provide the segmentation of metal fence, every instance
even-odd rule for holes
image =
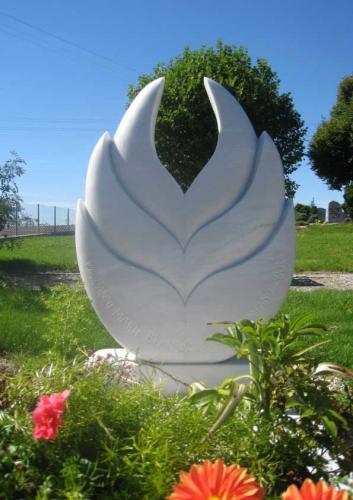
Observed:
[[[74,233],[75,229],[75,210],[71,208],[66,208],[55,206],[51,206],[40,204],[22,204],[21,206],[17,206],[11,221],[6,224],[4,228],[0,231],[0,237],[21,236],[25,235]]]

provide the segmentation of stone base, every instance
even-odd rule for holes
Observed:
[[[107,361],[115,365],[120,369],[123,366],[129,369],[129,376],[132,380],[141,382],[146,381],[151,381],[166,394],[181,393],[185,393],[189,384],[196,382],[202,382],[208,387],[213,387],[218,385],[228,378],[249,374],[249,364],[245,361],[240,361],[233,358],[222,362],[212,363],[151,363],[136,359],[135,355],[123,349],[102,349],[94,353],[89,359],[88,365],[92,366],[102,361]]]

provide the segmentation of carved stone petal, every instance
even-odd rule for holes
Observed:
[[[206,362],[219,361],[229,358],[232,352],[225,347],[214,343],[205,342],[206,337],[214,331],[206,322],[225,320],[255,319],[274,315],[282,303],[291,279],[294,256],[294,230],[292,202],[288,201],[280,223],[273,238],[260,250],[240,263],[213,275],[197,286],[185,304],[175,289],[169,283],[142,267],[137,267],[127,260],[121,259],[107,248],[101,236],[93,224],[83,203],[79,203],[77,221],[79,229],[76,238],[77,251],[81,273],[88,293],[101,320],[113,337],[126,348],[136,354],[141,359],[160,362]]]

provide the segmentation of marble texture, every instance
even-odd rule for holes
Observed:
[[[228,348],[204,339],[216,329],[206,324],[212,321],[269,318],[278,311],[289,287],[293,269],[295,250],[293,209],[291,200],[285,199],[282,163],[275,145],[265,131],[258,139],[250,122],[242,108],[229,92],[216,82],[205,77],[205,87],[217,120],[219,135],[217,146],[213,155],[185,194],[159,160],[154,145],[155,122],[165,81],[161,78],[148,84],[133,101],[122,120],[113,140],[106,132],[99,140],[92,154],[87,173],[85,200],[78,203],[76,227],[76,245],[80,271],[87,291],[97,313],[108,330],[117,341],[141,360],[174,366],[176,372],[192,373],[192,364],[201,366],[226,361],[233,353]],[[198,369],[189,379],[195,380],[203,372]],[[188,369],[175,368],[179,363]]]

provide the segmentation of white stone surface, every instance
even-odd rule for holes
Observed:
[[[93,151],[87,174],[85,201],[77,204],[76,242],[79,267],[87,291],[97,313],[112,336],[122,345],[141,359],[173,366],[181,362],[181,370],[192,372],[191,365],[201,366],[225,360],[233,354],[228,348],[204,339],[216,329],[206,325],[212,321],[269,318],[277,312],[290,285],[295,253],[293,208],[291,200],[285,200],[282,166],[278,152],[270,137],[264,132],[258,140],[250,122],[239,104],[222,86],[209,79],[205,79],[205,86],[217,119],[219,139],[213,156],[184,195],[175,180],[160,163],[154,147],[154,128],[164,84],[163,79],[158,79],[146,86],[133,102],[124,117],[113,140],[105,133]],[[212,375],[207,382],[212,385]]]
[[[122,348],[115,349],[111,348],[96,351],[89,359],[87,363],[87,368],[92,369],[97,367],[102,363],[109,363],[117,375],[117,379],[123,382],[135,384],[150,381],[155,385],[160,387],[165,393],[170,394],[177,392],[185,392],[188,385],[194,382],[201,382],[208,386],[214,386],[222,383],[225,379],[249,373],[248,363],[245,361],[240,362],[234,359],[224,361],[217,363],[156,363],[148,364],[145,362],[140,362],[135,355]]]
[[[109,361],[113,363],[116,362],[120,362],[124,361],[132,366],[136,365],[136,356],[132,353],[127,351],[126,349],[120,348],[115,349],[111,348],[107,348],[105,349],[101,349],[97,351],[89,358],[88,363],[89,366],[93,366],[103,361]]]
[[[137,363],[135,355],[122,348],[108,348],[104,349],[97,350],[93,355],[91,355],[86,363],[86,367],[89,369],[94,369],[98,367],[103,363],[108,363],[113,367],[113,371],[116,375],[115,379],[130,384],[135,384],[140,382],[141,377],[138,361]]]

